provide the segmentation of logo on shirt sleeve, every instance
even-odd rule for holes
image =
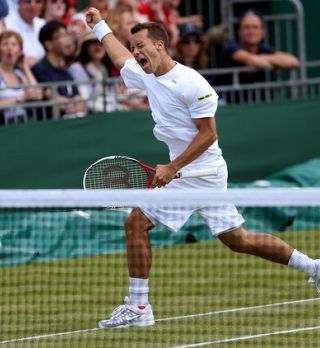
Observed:
[[[208,93],[208,94],[201,96],[197,98],[199,102],[200,101],[206,99],[210,97],[212,97],[212,93]]]

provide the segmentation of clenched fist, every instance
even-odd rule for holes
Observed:
[[[88,25],[92,30],[93,28],[96,24],[102,20],[102,18],[101,14],[98,9],[91,7],[91,9],[90,7],[86,13],[86,21]]]

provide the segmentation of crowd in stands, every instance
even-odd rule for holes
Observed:
[[[143,91],[126,88],[123,83],[102,84],[108,79],[119,79],[120,73],[111,62],[100,43],[87,25],[85,18],[86,8],[79,10],[75,0],[13,0],[9,2],[0,0],[0,124],[13,122],[26,119],[27,109],[18,104],[27,102],[48,101],[54,97],[59,106],[60,116],[67,117],[83,116],[91,112],[137,109],[143,110],[148,109],[147,97]],[[182,16],[179,11],[180,0],[88,0],[88,7],[95,7],[100,10],[116,37],[129,48],[130,28],[138,22],[154,21],[162,23],[169,33],[170,45],[170,54],[175,60],[195,69],[204,69],[213,66],[209,59],[207,43],[211,41],[204,33],[204,24],[201,15]],[[270,67],[293,69],[298,67],[299,61],[291,54],[277,51],[263,44],[265,26],[262,18],[258,13],[250,11],[241,17],[239,27],[239,41],[227,44],[222,56],[221,67],[241,66]],[[252,83],[261,77],[250,74],[243,77],[244,81]],[[70,84],[61,85],[54,91],[49,83],[70,81]],[[37,86],[38,83],[48,83],[47,87]]]

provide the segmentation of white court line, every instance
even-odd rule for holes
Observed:
[[[86,329],[73,331],[57,333],[47,334],[35,336],[21,338],[8,340],[4,341],[0,341],[0,344],[8,344],[21,342],[28,341],[37,340],[54,337],[68,335],[74,334],[81,333],[91,332],[101,330],[98,328],[95,328],[91,329]]]
[[[236,342],[258,338],[270,336],[287,334],[301,332],[307,331],[318,330],[320,329],[320,326],[315,326],[313,327],[306,327],[293,329],[289,330],[277,331],[260,334],[246,336],[242,336],[233,338],[219,340],[204,342],[172,347],[173,348],[183,348],[200,347],[210,345],[225,343],[232,342]]]
[[[270,304],[253,306],[247,307],[241,307],[228,309],[195,314],[180,316],[157,319],[156,322],[169,321],[187,319],[197,317],[215,315],[251,310],[261,309],[280,306],[310,302],[319,301],[320,299],[318,296],[317,298],[313,298],[300,300],[288,301]],[[28,341],[37,340],[55,337],[60,336],[91,332],[102,330],[99,328],[90,328],[92,329],[87,329],[72,331],[40,335],[7,340],[3,341],[0,341],[0,345]],[[215,344],[211,342],[219,342],[221,343],[225,341],[216,341],[201,343],[200,344],[204,345]],[[191,346],[182,346],[178,348],[187,347],[195,347],[198,345],[193,345]],[[302,328],[297,330],[310,329],[310,328]],[[251,336],[244,336],[247,337],[253,337]],[[264,335],[269,335],[267,334],[261,334]]]
[[[251,310],[261,309],[279,306],[289,305],[293,304],[309,302],[320,300],[320,298],[312,298],[310,299],[298,300],[276,303],[264,305],[260,305],[247,307],[241,307],[224,310],[215,311],[203,313],[189,315],[166,318],[155,320],[158,322],[163,321],[167,321],[178,320],[196,317],[200,317],[212,315],[223,314],[229,313],[236,312]]]

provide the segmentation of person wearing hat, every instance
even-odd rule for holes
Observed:
[[[180,26],[180,36],[176,48],[176,56],[173,58],[180,63],[197,70],[200,69],[204,69],[208,67],[209,59],[207,51],[206,41],[202,37],[201,29],[195,25],[191,23],[187,23],[187,24]]]

